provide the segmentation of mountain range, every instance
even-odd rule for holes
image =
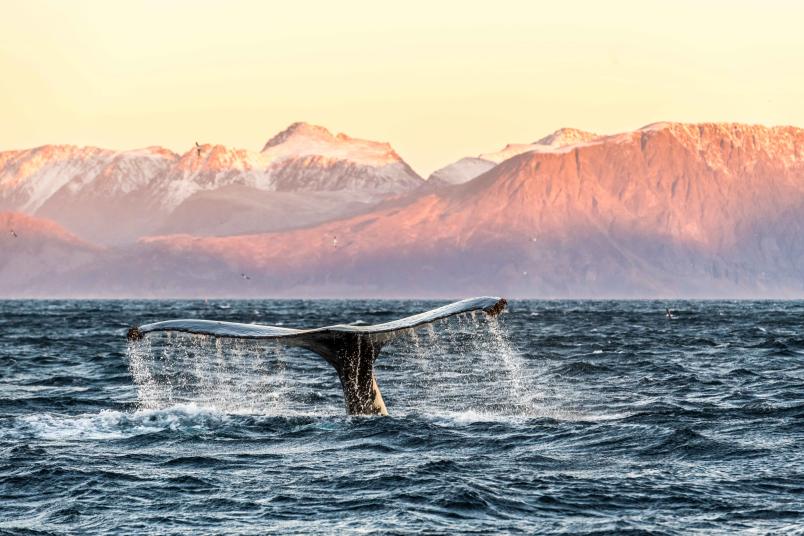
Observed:
[[[334,135],[324,128],[296,122],[269,140],[260,152],[227,148],[221,145],[197,144],[181,155],[160,147],[129,151],[115,151],[91,147],[45,146],[27,150],[0,153],[0,211],[17,211],[54,220],[85,239],[105,244],[124,244],[151,233],[194,232],[234,234],[244,232],[263,232],[310,224],[358,212],[383,199],[420,187],[423,181],[387,144],[354,139],[342,134]]]
[[[447,297],[486,293],[522,297],[804,297],[804,129],[721,123],[698,124],[656,123],[630,132],[606,136],[565,128],[532,143],[508,144],[503,150],[460,159],[422,180],[388,144],[355,139],[299,122],[269,140],[259,153],[200,143],[181,155],[159,148],[120,152],[60,145],[0,154],[0,224],[6,228],[0,240],[0,296],[263,297]]]

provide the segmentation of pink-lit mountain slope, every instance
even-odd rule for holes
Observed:
[[[41,295],[35,289],[43,289],[43,296],[51,295],[54,288],[61,286],[63,291],[68,294],[86,285],[81,280],[81,273],[98,262],[102,250],[81,240],[52,221],[19,213],[5,212],[0,214],[0,295],[8,297]],[[71,275],[65,279],[65,274]]]
[[[144,239],[136,251],[129,252],[128,266],[136,266],[126,275],[132,294],[147,284],[150,292],[167,295],[402,296],[449,296],[483,293],[501,293],[515,296],[804,296],[804,130],[788,127],[773,128],[727,124],[694,125],[663,123],[620,135],[604,137],[561,151],[521,153],[470,182],[385,206],[365,214],[296,231],[216,238],[175,235]]]
[[[122,244],[152,232],[194,232],[193,223],[199,220],[205,221],[203,234],[221,234],[280,229],[289,227],[288,211],[277,214],[277,207],[289,207],[281,194],[276,201],[269,196],[273,192],[317,192],[322,202],[317,218],[300,218],[297,226],[354,214],[380,201],[418,188],[423,181],[387,144],[350,138],[343,134],[334,135],[325,129],[303,123],[296,123],[271,139],[260,152],[226,148],[220,145],[203,145],[180,155],[158,147],[121,152],[88,147],[45,146],[34,149],[0,153],[0,210],[12,210],[53,219],[83,238],[101,243]],[[215,221],[222,221],[220,230],[204,217],[203,211],[220,196],[221,202]],[[254,203],[255,196],[265,201],[264,206]],[[281,227],[272,226],[275,221],[284,222]]]

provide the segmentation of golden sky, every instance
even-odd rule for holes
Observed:
[[[196,141],[255,149],[293,121],[308,121],[357,137],[389,142],[422,175],[460,157],[495,150],[508,142],[531,142],[564,125],[604,133],[630,130],[655,121],[730,121],[804,126],[804,2],[779,0],[567,1],[296,1],[47,1],[0,0],[0,150],[54,143],[88,144],[120,149],[159,144],[183,152]]]

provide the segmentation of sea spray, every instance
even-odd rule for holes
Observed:
[[[509,399],[516,404],[522,405],[526,403],[525,395],[527,391],[524,385],[524,368],[521,355],[513,348],[497,317],[490,317],[486,320],[492,349],[496,353],[508,374],[509,384]]]
[[[158,400],[161,389],[158,382],[153,376],[152,372],[154,369],[154,355],[150,338],[146,338],[140,341],[128,343],[127,354],[130,372],[137,387],[138,399],[138,405],[143,408],[151,408],[150,401]]]
[[[387,348],[377,362],[378,380],[382,389],[384,385],[384,370],[404,377],[404,383],[395,390],[384,389],[393,405],[389,407],[392,414],[404,413],[451,414],[469,411],[489,415],[522,415],[531,413],[525,369],[520,355],[509,342],[504,328],[497,321],[493,321],[484,314],[464,314],[409,330],[406,336]]]
[[[231,413],[276,414],[316,413],[326,404],[328,414],[341,413],[342,393],[335,371],[318,356],[298,348],[286,348],[276,341],[219,338],[210,336],[169,333],[151,335],[129,345],[129,366],[137,388],[139,409],[160,409],[176,405],[191,404]],[[520,355],[509,342],[505,330],[497,319],[484,314],[463,314],[407,330],[404,336],[386,346],[375,365],[378,382],[392,414],[421,413],[438,414],[470,411],[491,415],[531,415],[534,397]],[[288,351],[292,354],[292,367],[288,370]]]
[[[410,328],[400,342],[400,344],[393,345],[392,352],[399,352],[400,358],[399,362],[402,366],[411,367],[408,376],[411,389],[428,390],[432,381],[432,362],[429,357],[428,350],[429,344],[423,343],[417,328]],[[429,336],[424,338],[429,341]],[[383,357],[379,358],[384,361]]]
[[[128,351],[129,367],[137,387],[138,405],[139,409],[159,409],[179,404],[194,404],[233,413],[282,413],[286,391],[284,346],[273,342],[256,342],[236,339],[228,340],[200,335],[176,335],[147,337],[140,341],[129,343]]]

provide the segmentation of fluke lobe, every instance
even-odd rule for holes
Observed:
[[[375,377],[373,366],[383,346],[411,329],[459,314],[475,311],[480,311],[490,316],[496,316],[504,310],[507,304],[506,299],[495,297],[479,297],[459,301],[415,315],[386,323],[366,326],[336,325],[312,329],[296,329],[262,325],[190,319],[163,321],[131,328],[128,332],[128,341],[136,341],[153,332],[180,332],[226,338],[279,340],[284,344],[305,348],[318,354],[334,367],[339,376],[344,393],[347,412],[351,415],[387,415],[388,413]]]

